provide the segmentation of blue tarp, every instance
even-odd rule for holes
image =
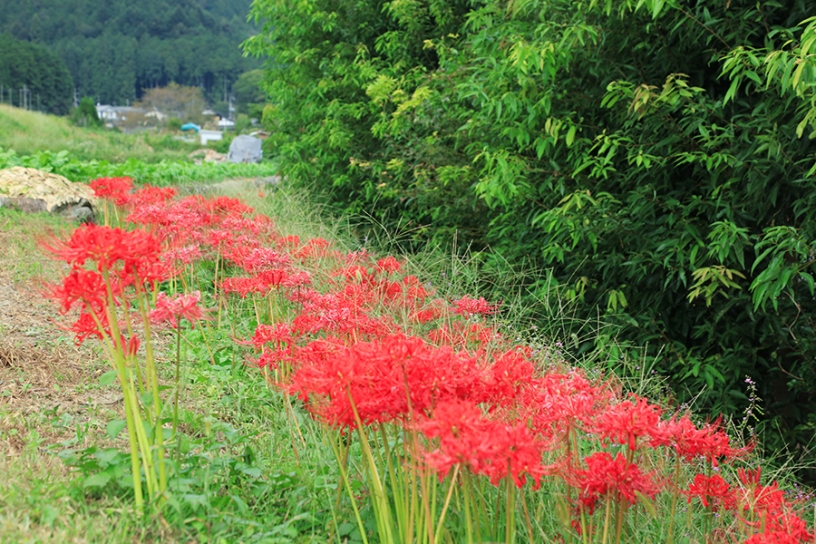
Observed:
[[[197,125],[193,123],[186,123],[180,127],[182,131],[194,130],[194,131],[198,133],[200,131],[200,127]]]

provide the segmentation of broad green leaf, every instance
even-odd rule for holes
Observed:
[[[111,384],[118,379],[118,372],[114,370],[106,372],[100,376],[99,380],[100,386],[106,386]]]

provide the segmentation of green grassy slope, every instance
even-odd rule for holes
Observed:
[[[113,162],[122,162],[131,157],[148,162],[158,162],[162,160],[187,160],[187,156],[198,146],[175,140],[170,135],[145,133],[137,134],[124,134],[104,129],[87,129],[71,125],[67,119],[12,107],[4,104],[0,104],[0,149],[13,149],[23,155],[49,150],[66,150],[76,157],[83,160],[107,160]]]

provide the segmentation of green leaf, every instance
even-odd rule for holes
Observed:
[[[348,522],[340,524],[337,528],[337,534],[341,537],[349,535],[355,528],[356,526]]]
[[[249,512],[249,508],[246,502],[238,496],[233,494],[234,495],[230,495],[230,499],[238,506],[238,509],[241,514],[245,515]]]
[[[799,275],[805,282],[812,297],[814,294],[814,288],[815,286],[814,277],[810,274],[806,272],[800,272]]]
[[[571,125],[569,129],[568,130],[566,137],[566,143],[568,147],[571,147],[574,141],[577,129],[576,125]]]
[[[113,420],[108,423],[106,429],[108,437],[112,440],[116,438],[119,434],[126,426],[126,421],[118,419],[117,420]]]
[[[249,468],[245,468],[241,469],[241,472],[249,476],[256,478],[260,477],[262,473],[261,469],[257,467],[247,467]]]
[[[115,369],[110,371],[106,372],[100,376],[99,380],[100,386],[107,386],[111,384],[118,379],[118,373]]]
[[[83,487],[87,488],[90,487],[102,487],[106,485],[111,479],[111,475],[105,472],[101,472],[90,476],[86,478],[83,482]]]
[[[658,513],[655,507],[653,501],[649,497],[638,491],[634,491],[638,499],[638,503],[644,506],[648,513],[654,518],[658,517]]]

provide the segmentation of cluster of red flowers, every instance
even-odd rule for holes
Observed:
[[[166,279],[172,272],[204,259],[216,262],[216,291],[220,296],[269,301],[267,321],[256,308],[259,323],[250,342],[259,352],[258,365],[278,370],[278,386],[299,398],[316,418],[343,431],[364,426],[394,425],[419,435],[423,447],[414,453],[443,479],[455,466],[496,483],[507,478],[520,488],[530,479],[535,487],[550,477],[573,489],[575,514],[591,514],[603,500],[630,506],[662,492],[684,494],[689,502],[713,511],[731,512],[755,533],[747,542],[806,542],[814,537],[794,511],[795,506],[775,484],[760,486],[758,472],[743,471],[738,484],[730,484],[720,475],[699,474],[682,490],[655,469],[658,457],[709,469],[744,456],[746,449],[735,447],[717,422],[696,426],[687,415],[671,413],[641,397],[625,397],[612,381],[594,380],[581,371],[547,361],[529,347],[516,345],[489,322],[500,308],[482,298],[463,297],[449,301],[437,295],[433,287],[404,272],[403,263],[392,257],[376,260],[365,252],[342,253],[322,238],[305,241],[278,233],[272,221],[234,199],[193,196],[173,200],[171,192],[147,187],[134,192],[124,180],[108,179],[91,183],[97,194],[128,211],[127,221],[144,229],[129,232],[99,227],[80,228],[69,242],[52,250],[75,267],[66,282],[54,292],[67,310],[77,301],[92,311],[108,300],[120,297],[124,286]],[[159,297],[154,314],[159,320],[198,319],[196,294],[187,299]],[[116,272],[115,288],[106,294],[100,273],[80,268],[89,259]],[[73,327],[80,341],[88,336],[85,312]]]

